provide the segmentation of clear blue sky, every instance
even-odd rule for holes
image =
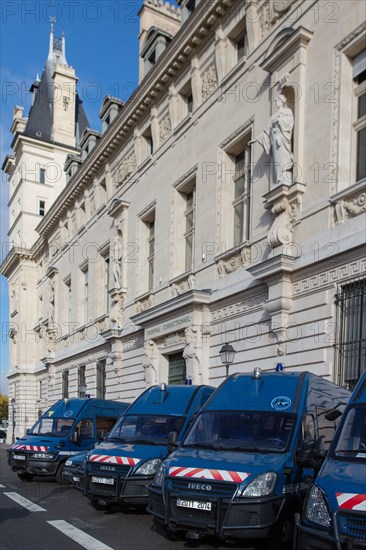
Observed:
[[[137,86],[138,74],[138,44],[139,22],[138,12],[142,4],[142,0],[103,0],[99,1],[79,0],[39,0],[13,1],[1,0],[0,5],[1,116],[0,121],[1,149],[1,165],[7,153],[11,154],[10,145],[12,137],[10,132],[13,105],[24,106],[24,114],[27,116],[31,102],[31,95],[28,91],[37,74],[41,75],[48,52],[50,27],[49,18],[56,15],[55,35],[59,37],[64,30],[66,38],[66,57],[69,64],[74,67],[79,78],[78,89],[91,127],[100,130],[98,114],[102,100],[105,95],[112,95],[126,101]],[[1,353],[0,357],[1,379],[0,392],[7,392],[6,374],[9,362],[7,329],[8,317],[8,289],[6,279],[0,275],[1,337]],[[1,261],[7,244],[8,216],[7,211],[8,193],[7,176],[1,172]]]

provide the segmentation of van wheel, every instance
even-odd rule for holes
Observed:
[[[279,524],[275,534],[271,539],[269,543],[269,548],[280,548],[284,550],[291,549],[293,548],[294,526],[294,515],[289,512],[287,512],[282,520]]]
[[[25,481],[32,481],[34,475],[27,473],[19,473],[17,474],[20,480]]]
[[[64,480],[62,476],[62,475],[64,468],[65,463],[61,463],[57,471],[55,476],[56,480],[57,483],[61,485],[67,485],[69,484],[68,481]]]

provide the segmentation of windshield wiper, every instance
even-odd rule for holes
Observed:
[[[132,443],[143,444],[159,446],[161,445],[165,445],[168,443],[161,441],[156,441],[145,439],[133,438],[125,441],[127,442],[125,443]]]
[[[187,447],[192,447],[207,448],[212,449],[216,451],[219,450],[220,447],[218,447],[212,443],[210,442],[194,442],[182,446]]]
[[[114,436],[113,437],[109,437],[104,440],[105,442],[110,441],[117,441],[125,443],[127,443],[126,439],[122,438],[123,437]]]

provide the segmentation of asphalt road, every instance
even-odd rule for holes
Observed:
[[[90,550],[170,550],[189,548],[204,550],[253,549],[253,546],[245,546],[242,542],[237,544],[228,542],[224,543],[212,538],[201,539],[198,544],[186,540],[183,536],[173,541],[169,540],[161,529],[155,526],[149,514],[131,507],[114,507],[109,511],[99,511],[94,509],[82,494],[71,486],[60,486],[52,479],[36,478],[31,482],[20,481],[17,475],[12,472],[6,461],[6,450],[10,445],[0,444],[0,487],[1,495],[0,518],[0,550],[79,550],[83,548]]]

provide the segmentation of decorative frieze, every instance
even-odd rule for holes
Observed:
[[[137,162],[135,152],[133,151],[128,155],[126,156],[118,166],[114,170],[112,174],[112,180],[115,187],[118,187],[124,183],[132,173],[136,170],[137,166]]]
[[[137,301],[136,304],[136,313],[140,313],[147,310],[155,305],[155,298],[153,294],[149,294],[148,296],[144,298]]]
[[[235,316],[244,314],[250,312],[254,310],[262,309],[264,303],[268,296],[267,292],[265,292],[252,297],[247,299],[230,305],[212,312],[212,323],[216,323],[220,321],[225,318],[235,317]]]
[[[258,10],[261,32],[262,38],[267,34],[276,23],[280,19],[287,13],[296,0],[266,0]]]
[[[170,283],[171,296],[174,297],[182,294],[186,292],[195,288],[195,275],[193,274],[189,274],[188,276],[186,275],[182,278],[175,279],[173,283],[171,285]]]
[[[160,120],[159,125],[159,136],[160,144],[162,144],[167,138],[171,133],[171,123],[169,113],[168,113]]]
[[[204,100],[208,98],[216,89],[218,85],[218,81],[216,69],[214,64],[211,64],[204,72],[202,76],[202,99]]]
[[[224,276],[246,266],[250,260],[250,246],[243,246],[240,250],[236,250],[225,254],[215,259],[217,265],[217,269],[219,277]]]
[[[353,279],[355,277],[366,275],[366,259],[362,259],[334,268],[322,273],[302,279],[293,283],[293,296],[299,296],[303,294],[312,293],[316,290],[319,290],[324,287],[336,284],[349,279]]]

